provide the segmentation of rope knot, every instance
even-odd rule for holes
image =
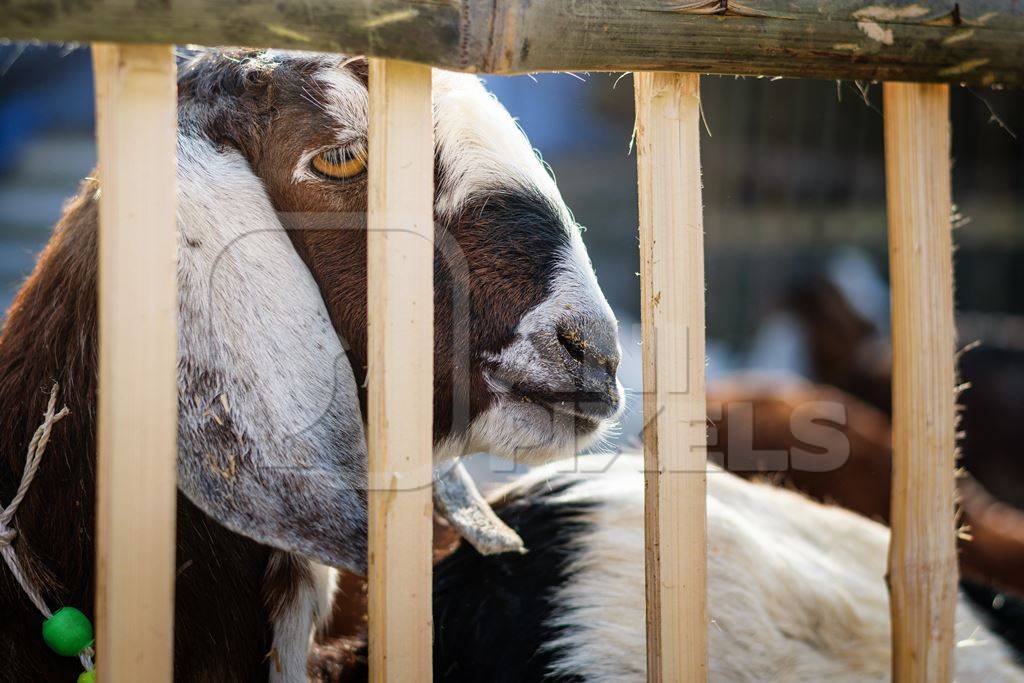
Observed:
[[[0,526],[0,547],[10,546],[17,535],[17,533],[14,529]]]

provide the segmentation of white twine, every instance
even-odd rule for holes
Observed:
[[[17,535],[12,523],[13,518],[37,472],[54,424],[69,414],[67,406],[55,413],[55,408],[59,384],[53,384],[43,422],[37,429],[30,442],[20,484],[10,504],[0,511],[0,554],[14,577],[30,600],[47,620],[53,615],[43,599],[37,587],[32,584],[23,570],[13,547],[13,542]],[[80,651],[78,656],[86,670],[93,670],[93,649],[88,647]]]

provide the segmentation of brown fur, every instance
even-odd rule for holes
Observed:
[[[349,344],[349,357],[358,385],[364,384],[366,361],[366,178],[364,174],[344,183],[326,181],[319,187],[293,183],[292,173],[300,154],[309,148],[331,144],[334,124],[316,100],[321,88],[313,79],[315,73],[332,62],[367,80],[367,60],[311,56],[308,60],[292,59],[271,71],[250,67],[259,53],[234,52],[214,70],[186,71],[179,85],[181,97],[189,102],[180,110],[187,121],[205,120],[203,133],[212,139],[239,148],[263,183],[298,252],[317,281],[339,336]],[[507,343],[523,314],[544,300],[553,268],[552,249],[543,242],[559,230],[544,232],[553,220],[543,197],[529,197],[530,203],[495,192],[465,206],[454,220],[443,221],[437,216],[435,262],[435,440],[463,429],[471,418],[487,408],[491,397],[482,377],[480,351],[498,351]],[[462,358],[471,364],[468,412],[454,417],[457,374],[466,370],[456,366]],[[528,233],[510,235],[509,218],[533,219]],[[457,312],[457,295],[468,296],[468,321]],[[231,95],[237,106],[216,106],[227,94]],[[196,118],[192,109],[198,104],[211,113]],[[438,186],[446,170],[438,162]],[[467,334],[454,334],[465,324],[470,326]],[[361,392],[360,401],[365,409],[365,392]]]
[[[0,414],[0,499],[9,501],[19,480],[29,439],[40,421],[48,388],[55,380],[61,385],[60,404],[67,404],[72,414],[56,425],[37,476],[15,518],[19,534],[14,544],[23,563],[31,570],[51,609],[70,604],[93,616],[93,572],[95,456],[97,182],[88,179],[67,210],[33,272],[15,300],[0,339],[0,392],[5,408]],[[261,662],[271,642],[260,592],[267,549],[221,528],[179,494],[175,638],[177,677],[181,680],[251,681],[266,678],[266,666]],[[80,668],[77,659],[60,657],[47,649],[40,635],[41,616],[27,600],[3,564],[0,568],[0,637],[0,681],[73,680]]]
[[[747,477],[766,477],[777,483],[794,488],[819,500],[840,505],[886,524],[889,520],[892,458],[891,427],[888,416],[852,396],[831,387],[809,384],[784,392],[753,387],[741,381],[730,381],[709,387],[708,404],[716,408],[713,435],[709,443],[709,456],[721,462],[721,455],[726,453],[725,466],[736,474]],[[968,473],[957,480],[962,512],[961,522],[969,533],[960,539],[960,569],[963,576],[1024,596],[1024,513],[995,499]],[[773,463],[758,462],[754,470],[731,469],[728,457],[752,445],[758,451],[802,449],[811,453],[837,452],[845,448],[848,443],[849,458],[837,468],[825,468],[821,471],[783,465],[785,469],[775,471]],[[794,410],[815,402],[842,404],[846,423],[828,423],[831,428],[823,441],[813,444],[802,443],[792,432],[791,421]],[[728,405],[750,405],[753,419],[749,424],[731,424]]]

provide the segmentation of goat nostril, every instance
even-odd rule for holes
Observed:
[[[619,355],[614,333],[610,334],[598,324],[563,324],[556,327],[556,337],[567,354],[579,364],[591,370],[598,370],[610,377],[615,378],[619,362]]]
[[[573,329],[559,328],[557,332],[557,337],[559,341],[573,359],[580,363],[584,362],[586,354],[586,342],[582,335],[578,331]]]

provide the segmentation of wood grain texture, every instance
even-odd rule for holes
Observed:
[[[663,0],[565,2],[561,0],[375,0],[311,0],[301,3],[280,3],[269,0],[229,3],[212,0],[172,0],[127,5],[119,0],[64,1],[50,0],[0,0],[0,38],[58,41],[105,40],[217,45],[235,44],[333,51],[415,61],[449,69],[503,73],[551,70],[641,70],[850,79],[965,82],[976,85],[1024,85],[1024,6],[1017,0],[975,0],[957,3],[946,0],[919,0],[911,4],[860,0]]]
[[[409,63],[374,59],[370,61],[368,256],[368,331],[369,513],[369,648],[371,681],[411,683],[430,679],[432,668],[432,486],[433,326],[433,134],[430,68]]]
[[[648,681],[705,681],[707,676],[706,560],[706,444],[704,265],[699,139],[700,127],[699,77],[694,74],[635,74],[640,231],[644,398],[645,504]]]
[[[640,0],[628,3],[610,0],[568,3],[561,0],[499,0],[481,70],[501,72],[532,70],[640,70],[849,79],[968,82],[977,84],[1024,83],[1024,8],[1014,0],[979,0],[967,3],[925,0],[902,6],[874,0],[695,0]]]
[[[955,443],[954,368],[955,332],[953,315],[949,98],[947,85],[884,84],[885,141],[892,301],[894,449],[891,512],[890,583],[894,681],[939,683],[951,681],[957,577],[954,513],[954,457]]]
[[[177,438],[176,139],[176,69],[171,46],[113,45],[93,45],[100,186],[99,279],[99,342],[97,521],[97,663],[101,681],[172,681]]]
[[[126,2],[119,0],[0,0],[0,37],[19,40],[35,39],[53,42],[70,41],[108,41],[293,48],[451,64],[461,61],[461,53],[474,47],[463,40],[462,24],[468,11],[459,0],[306,0],[300,3],[271,0],[247,0],[243,2],[225,2],[221,0],[165,0],[161,2]]]

